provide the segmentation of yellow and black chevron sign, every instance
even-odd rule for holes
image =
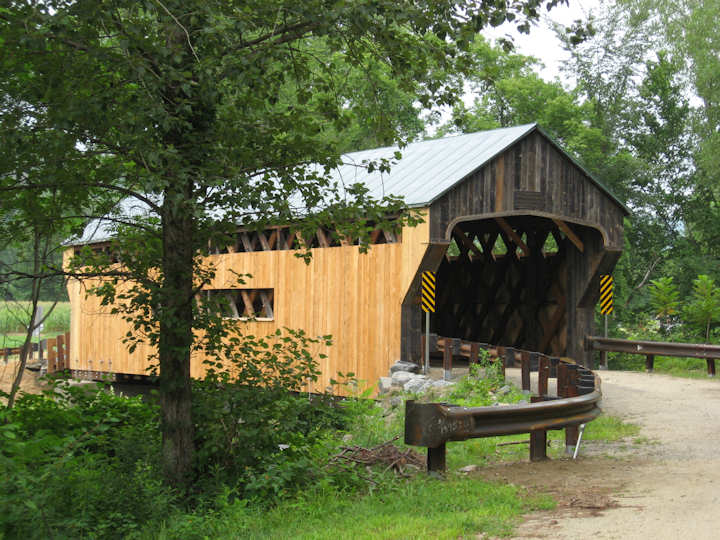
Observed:
[[[612,275],[602,275],[600,281],[600,308],[601,314],[611,314],[614,308],[613,301],[614,282]]]
[[[435,273],[431,271],[423,271],[422,275],[421,290],[421,303],[423,311],[427,313],[435,313],[435,294],[436,284]]]

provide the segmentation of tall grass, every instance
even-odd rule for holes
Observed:
[[[29,302],[0,302],[0,334],[12,334],[25,332],[30,317],[31,305]],[[70,325],[70,306],[69,302],[58,302],[53,310],[45,321],[44,326],[44,332],[55,333],[61,333],[69,331]],[[39,302],[46,314],[52,306],[54,302]]]

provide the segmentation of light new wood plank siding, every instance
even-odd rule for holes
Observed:
[[[274,321],[238,321],[243,333],[264,336],[284,327],[304,330],[310,336],[333,335],[333,345],[328,348],[318,346],[313,351],[316,355],[322,352],[329,356],[319,364],[323,372],[319,381],[305,390],[323,391],[339,371],[355,373],[358,378],[374,385],[379,377],[387,375],[390,365],[400,357],[401,305],[427,247],[429,239],[429,224],[425,222],[414,228],[404,228],[401,243],[373,245],[367,254],[361,254],[358,246],[348,246],[312,249],[313,259],[308,265],[292,251],[267,251],[213,255],[207,259],[217,268],[215,278],[208,288],[274,289]],[[85,290],[98,280],[70,281],[68,286],[71,304],[71,369],[146,375],[147,359],[154,352],[148,345],[140,345],[131,355],[122,341],[129,327],[119,316],[110,314],[110,308],[101,305],[98,297],[85,295]],[[203,375],[202,356],[194,354],[190,370],[193,378]],[[237,283],[235,273],[253,275],[242,284]],[[66,262],[72,253],[68,249]]]

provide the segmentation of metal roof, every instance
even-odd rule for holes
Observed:
[[[331,181],[338,183],[339,187],[362,183],[367,186],[370,195],[378,199],[388,195],[401,196],[409,207],[428,206],[488,162],[528,134],[536,130],[544,136],[565,156],[583,170],[590,180],[627,213],[628,209],[601,183],[591,175],[536,124],[532,123],[515,127],[503,128],[411,143],[401,149],[396,146],[379,148],[350,153],[342,156],[342,164],[330,172]],[[66,245],[77,245],[107,241],[113,236],[115,227],[114,222],[100,219],[89,223],[81,237],[72,240]],[[133,219],[147,216],[149,211],[146,205],[134,199],[125,199],[113,215]],[[377,169],[368,173],[367,163],[390,159],[391,166],[390,172],[382,172]],[[398,161],[395,156],[398,151],[402,154]]]
[[[425,206],[433,202],[494,157],[536,128],[536,123],[521,126],[491,130],[412,143],[401,149],[395,146],[350,153],[343,157],[343,164],[333,174],[334,178],[347,184],[362,182],[369,188],[371,195],[379,198],[385,195],[401,196],[410,207]],[[368,173],[366,169],[358,166],[364,162],[386,158],[391,159],[396,151],[401,151],[402,159],[393,164],[389,173],[374,172]]]

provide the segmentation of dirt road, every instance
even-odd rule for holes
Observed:
[[[537,464],[519,464],[497,467],[484,472],[485,476],[525,486],[532,491],[550,491],[560,503],[555,511],[531,514],[516,532],[515,538],[585,539],[684,539],[699,540],[720,538],[720,380],[690,380],[655,374],[603,371],[603,410],[641,426],[640,444],[624,443],[605,445],[589,442],[581,447],[581,456],[575,461],[563,459]]]

